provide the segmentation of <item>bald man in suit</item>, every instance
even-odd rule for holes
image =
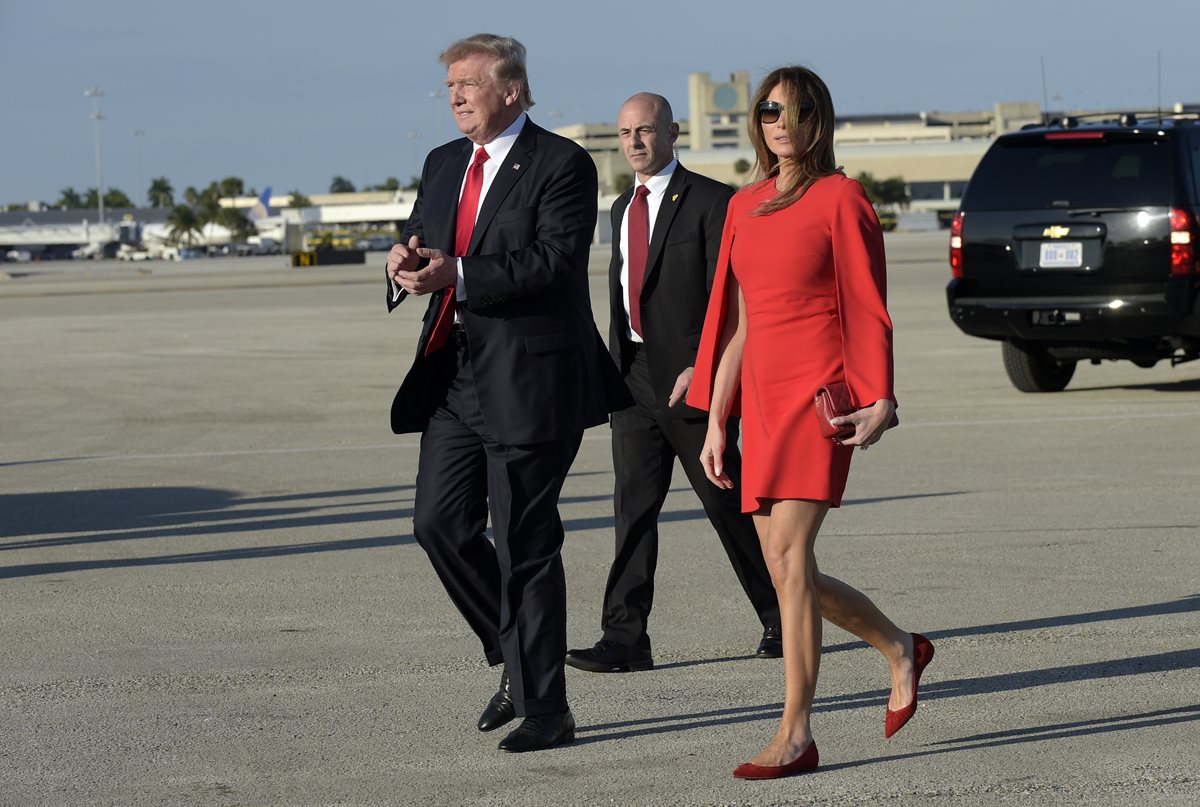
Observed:
[[[684,404],[713,280],[727,203],[733,192],[728,186],[687,170],[673,156],[679,129],[666,98],[642,92],[624,102],[617,121],[623,152],[636,174],[635,185],[617,199],[612,208],[613,251],[610,266],[610,350],[637,404],[612,416],[613,457],[616,477],[615,506],[616,548],[606,587],[602,620],[603,636],[593,647],[570,650],[566,664],[592,672],[626,672],[650,669],[653,664],[648,628],[658,551],[658,518],[670,486],[674,462],[678,459],[698,497],[764,630],[755,655],[774,658],[782,655],[778,604],[750,515],[741,513],[739,493],[709,484],[699,460],[707,429],[707,414]],[[724,466],[736,480],[741,478],[737,420],[731,418]]]

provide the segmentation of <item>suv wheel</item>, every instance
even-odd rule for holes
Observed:
[[[1023,392],[1055,392],[1063,390],[1072,378],[1076,367],[1076,361],[1060,361],[1052,358],[1043,350],[1033,347],[1026,347],[1006,340],[1002,347],[1003,362],[1009,379],[1017,389]]]

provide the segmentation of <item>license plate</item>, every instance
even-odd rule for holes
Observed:
[[[1039,267],[1044,268],[1077,268],[1082,266],[1082,242],[1043,242],[1040,246],[1040,252]]]

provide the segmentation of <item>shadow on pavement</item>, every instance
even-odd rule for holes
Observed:
[[[194,487],[148,487],[0,495],[0,557],[5,552],[135,540],[255,533],[381,522],[387,524],[411,516],[409,486],[395,486],[242,497],[236,491]],[[411,535],[390,535],[372,538],[220,549],[134,558],[108,558],[0,566],[0,579],[87,570],[281,556],[414,543]]]
[[[945,698],[1016,691],[1041,686],[1192,669],[1200,665],[1200,648],[1129,658],[946,681],[922,681],[921,702]],[[1138,728],[1200,719],[1200,705],[1130,716],[1112,715],[1078,723],[1048,726],[954,739],[943,743],[966,743],[954,747],[847,763],[843,767],[915,757],[929,754],[1108,731]],[[750,706],[581,726],[577,743],[590,743],[763,720],[779,720],[784,704],[778,702]],[[854,708],[878,708],[881,719],[889,691],[882,689],[814,700],[814,713]],[[832,764],[821,769],[828,770],[840,767]],[[936,664],[930,667],[936,676]]]
[[[1200,612],[1200,593],[1175,600],[1152,604],[1110,609],[1084,613],[1054,616],[935,631],[926,631],[923,635],[932,640],[941,638],[973,636],[1085,624],[1106,621],[1195,612]],[[859,640],[824,647],[822,653],[868,648],[867,644]]]

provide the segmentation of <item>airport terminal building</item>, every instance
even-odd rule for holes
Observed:
[[[979,161],[997,136],[1043,120],[1043,116],[1088,115],[1096,111],[1077,110],[1044,112],[1038,101],[998,101],[990,109],[970,112],[925,112],[839,116],[835,131],[836,158],[850,177],[866,171],[879,179],[902,177],[912,201],[907,221],[914,227],[937,227],[937,214],[955,210],[961,193]],[[754,159],[747,128],[752,88],[749,71],[739,71],[717,81],[704,71],[688,75],[688,116],[680,120],[679,157],[690,169],[738,187],[747,181]],[[49,210],[35,202],[28,211],[0,212],[0,258],[22,260],[87,254],[114,254],[116,245],[151,236],[160,241],[166,237],[165,211],[148,209],[111,211],[105,223],[97,223],[95,210]],[[309,233],[352,232],[361,236],[398,229],[411,213],[415,190],[311,195],[311,207],[290,208],[291,197],[285,194],[270,196],[267,220],[257,222],[260,234],[291,252],[311,247]],[[597,164],[600,191],[597,241],[609,240],[607,211],[617,194],[633,180],[622,152],[615,122],[565,124],[554,131],[584,146]],[[249,209],[259,201],[252,197],[222,199],[222,206]],[[206,236],[210,244],[228,243],[230,235],[221,228],[210,228]],[[1173,112],[1200,111],[1200,104],[1176,104]]]

